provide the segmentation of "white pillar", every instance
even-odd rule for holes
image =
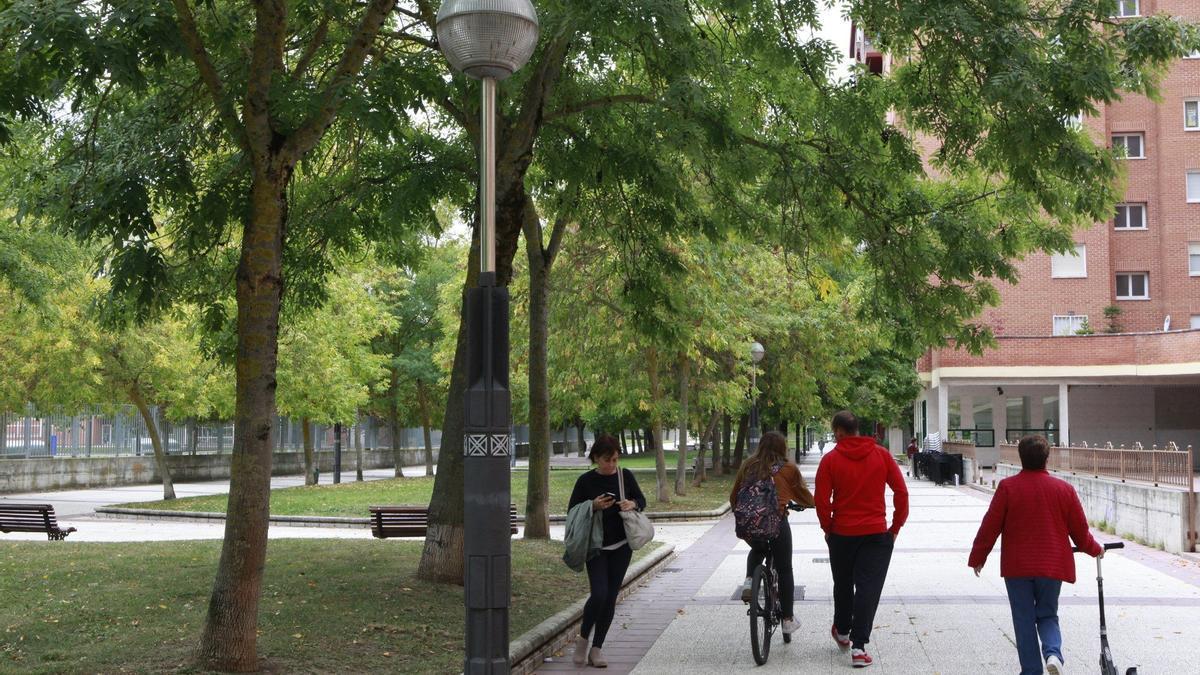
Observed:
[[[997,446],[1006,442],[1007,436],[1007,411],[1006,396],[995,393],[992,398],[993,403],[992,408],[992,413],[993,427],[996,439]]]
[[[1069,386],[1065,384],[1060,384],[1058,397],[1059,413],[1059,445],[1066,447],[1070,445],[1069,422],[1069,407],[1068,402]]]
[[[950,386],[944,383],[939,383],[937,394],[937,429],[939,433],[939,437],[944,443],[948,436],[948,412],[950,397]]]

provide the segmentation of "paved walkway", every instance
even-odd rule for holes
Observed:
[[[796,613],[803,626],[788,646],[776,635],[768,665],[755,668],[750,651],[746,608],[737,598],[743,576],[747,547],[734,538],[731,516],[719,522],[644,588],[621,605],[604,649],[612,673],[704,673],[755,672],[850,673],[849,655],[839,651],[828,635],[832,615],[831,580],[824,543],[813,512],[792,515],[797,593]],[[1010,615],[999,569],[999,550],[994,551],[981,579],[965,566],[971,542],[991,496],[971,488],[938,487],[923,481],[910,482],[911,516],[898,541],[870,645],[875,661],[872,672],[962,674],[1018,672]],[[1193,637],[1200,628],[1200,567],[1193,557],[1180,557],[1128,543],[1126,550],[1110,554],[1104,565],[1112,649],[1121,671],[1135,664],[1148,673],[1195,672],[1200,649]],[[1064,586],[1060,610],[1068,668],[1073,672],[1096,672],[1099,646],[1094,562],[1085,556],[1077,556],[1078,584]],[[543,666],[542,672],[573,672],[568,652]],[[810,483],[819,457],[810,455],[803,469]],[[1102,541],[1115,538],[1094,532]]]

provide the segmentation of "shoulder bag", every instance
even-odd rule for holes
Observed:
[[[638,550],[654,538],[654,528],[652,523],[645,514],[635,509],[628,511],[620,511],[628,543],[631,549]],[[621,501],[625,501],[625,495],[623,475],[625,469],[618,467],[619,496]]]

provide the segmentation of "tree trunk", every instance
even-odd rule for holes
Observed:
[[[724,414],[722,422],[722,471],[732,471],[732,448],[731,442],[732,424],[730,414]]]
[[[629,454],[628,447],[626,440],[626,431],[622,429],[618,438],[620,445],[620,451],[623,456],[627,456]]]
[[[317,481],[311,423],[309,418],[303,417],[301,422],[302,427],[304,462],[304,481],[305,485],[315,485]]]
[[[635,450],[636,453],[641,454],[645,453],[646,447],[644,441],[644,434],[642,429],[635,429],[633,432],[634,436]]]
[[[433,454],[431,436],[431,422],[428,399],[427,386],[423,380],[417,379],[418,399],[420,410],[425,451],[425,476],[429,477],[434,475],[433,466]]]
[[[582,420],[578,420],[576,425],[577,433],[577,456],[581,458],[586,457],[585,427]]]
[[[391,378],[389,388],[390,395],[389,418],[391,444],[394,460],[394,477],[399,478],[404,477],[403,470],[404,457],[402,448],[399,403],[399,388],[400,374],[398,368],[394,364],[391,368]],[[399,335],[396,335],[393,354],[399,354],[402,348]]]
[[[364,480],[363,467],[363,451],[361,439],[361,430],[358,423],[358,415],[356,412],[356,419],[350,430],[352,435],[352,440],[356,458],[356,481],[361,482]]]
[[[203,667],[223,671],[248,671],[257,669],[257,619],[267,544],[275,403],[279,317],[282,293],[282,251],[287,214],[286,189],[294,164],[273,158],[255,172],[251,187],[250,212],[243,230],[241,253],[236,275],[237,324],[235,430],[225,534],[206,619],[197,654]]]
[[[440,581],[462,585],[464,580],[463,542],[464,502],[464,469],[463,460],[465,425],[465,394],[467,383],[467,320],[464,296],[460,296],[460,323],[442,427],[442,434],[433,493],[429,509],[429,523],[417,575],[423,580]],[[464,291],[478,285],[479,268],[478,245],[478,227],[468,257]]]
[[[669,503],[670,496],[667,484],[666,463],[662,440],[663,423],[661,417],[662,404],[660,378],[658,370],[658,356],[656,350],[652,347],[646,350],[647,370],[649,379],[651,399],[651,427],[650,431],[651,441],[655,449],[656,471],[656,495],[658,502]]]
[[[549,539],[549,522],[548,518],[550,458],[553,454],[550,424],[548,371],[548,281],[549,267],[543,252],[540,227],[525,225],[526,252],[529,265],[529,342],[528,346],[529,452],[524,537],[528,539]]]
[[[679,362],[679,393],[680,411],[677,446],[677,457],[675,483],[675,494],[681,496],[686,495],[687,481],[688,439],[688,428],[689,414],[688,403],[690,368],[690,361],[685,355]]]
[[[702,433],[700,441],[700,447],[696,465],[696,472],[693,481],[693,486],[699,486],[707,480],[705,461],[705,451],[711,446],[715,464],[715,459],[718,454],[716,444],[716,433],[721,416],[719,412],[713,412],[709,423]]]
[[[739,421],[733,460],[731,468],[735,470],[739,468],[743,458],[746,444],[749,419],[749,415],[742,415]]]
[[[162,480],[164,500],[172,500],[176,497],[165,452],[163,448],[161,439],[151,411],[145,401],[139,386],[134,384],[129,387],[129,396],[143,418],[151,441],[156,464]]]

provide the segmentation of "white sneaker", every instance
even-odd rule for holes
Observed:
[[[741,600],[744,602],[750,602],[752,594],[752,577],[746,577],[741,592]]]
[[[1063,661],[1056,655],[1051,654],[1046,660],[1045,669],[1048,675],[1064,675]]]
[[[782,633],[789,636],[800,629],[800,622],[796,620],[784,618],[782,622]]]

